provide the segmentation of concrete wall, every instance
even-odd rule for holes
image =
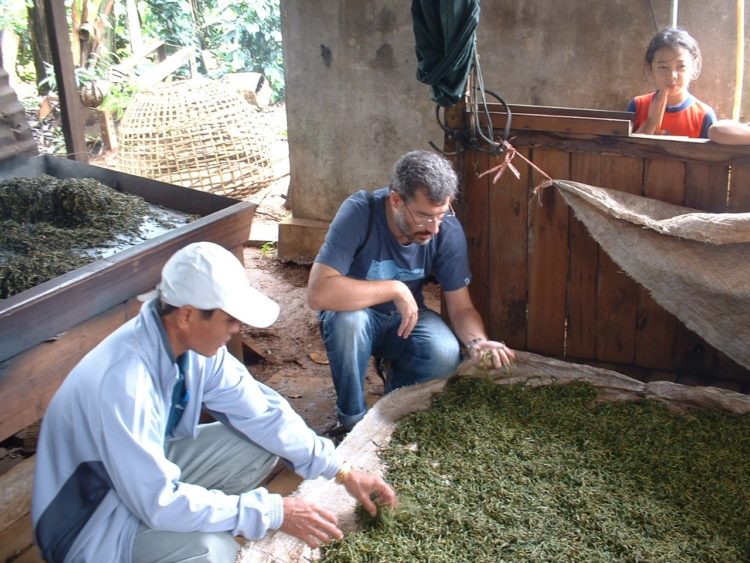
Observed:
[[[291,177],[290,197],[294,220],[280,229],[279,251],[282,257],[307,261],[316,250],[326,226],[340,204],[354,190],[386,185],[393,162],[407,150],[442,144],[442,133],[435,120],[435,105],[429,98],[429,87],[416,80],[416,58],[409,0],[319,0],[281,0],[287,96],[286,100]],[[671,0],[567,0],[561,3],[544,0],[482,0],[477,47],[486,87],[497,92],[509,103],[624,110],[631,96],[652,91],[642,65],[645,48],[658,27],[670,24]],[[714,107],[720,117],[731,117],[734,90],[735,58],[735,0],[680,0],[677,24],[688,29],[699,42],[705,59],[702,75],[691,87],[694,94]],[[750,118],[750,100],[743,99],[744,114]],[[750,72],[746,72],[745,89],[750,97]],[[750,49],[746,49],[746,59],[750,68]]]

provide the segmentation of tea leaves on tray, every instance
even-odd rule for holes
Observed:
[[[391,442],[381,454],[389,469],[387,476],[406,507],[326,548],[324,562],[428,561],[435,562],[637,561],[724,562],[750,560],[750,417],[708,410],[677,414],[655,401],[612,403],[598,403],[595,388],[587,384],[536,387],[498,385],[484,379],[462,378],[451,382],[429,410],[413,414],[399,423]]]
[[[98,259],[98,249],[135,238],[144,220],[150,218],[159,221],[147,202],[140,197],[119,192],[92,179],[61,179],[44,175],[31,178],[11,178],[0,182],[0,300]]]

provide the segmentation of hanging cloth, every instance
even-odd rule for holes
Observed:
[[[454,105],[463,98],[466,82],[474,57],[476,45],[476,30],[478,26],[480,13],[479,0],[412,0],[412,10],[413,26],[416,44],[417,66],[417,80],[431,86],[431,99],[440,105],[447,107]]]

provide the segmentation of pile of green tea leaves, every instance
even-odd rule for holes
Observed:
[[[399,494],[400,508],[363,524],[364,528],[327,547],[324,562],[405,561],[453,562],[609,561],[730,562],[750,560],[750,417],[709,410],[677,414],[656,401],[605,403],[596,401],[596,388],[581,383],[533,388],[519,385],[498,385],[482,378],[460,378],[449,383],[429,410],[413,414],[400,422],[389,445],[381,454],[388,467],[387,478]]]
[[[148,203],[140,197],[119,192],[92,179],[61,179],[44,175],[31,178],[11,178],[0,182],[0,299],[6,298],[98,259],[100,249],[136,237],[144,219],[149,217],[158,221]]]

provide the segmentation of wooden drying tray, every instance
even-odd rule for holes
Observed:
[[[40,419],[52,395],[72,367],[104,337],[137,313],[140,305],[135,297],[158,284],[162,266],[175,251],[190,243],[205,240],[220,244],[241,258],[244,243],[248,240],[255,204],[169,184],[46,155],[0,165],[0,178],[19,176],[31,177],[46,174],[60,178],[93,178],[120,191],[141,196],[151,203],[201,217],[194,221],[111,256],[65,274],[0,302],[0,441]]]

